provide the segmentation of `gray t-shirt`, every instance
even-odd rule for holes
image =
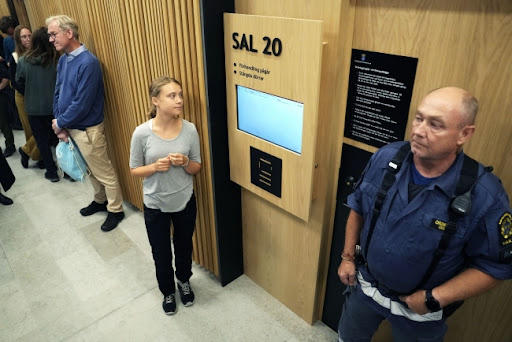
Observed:
[[[167,156],[171,153],[180,153],[186,155],[192,161],[201,163],[199,138],[198,133],[194,124],[182,119],[183,125],[179,135],[173,139],[169,140],[164,139],[158,136],[153,132],[152,127],[153,120],[151,119],[136,128],[131,139],[130,168],[136,168],[154,163],[159,159]],[[157,172],[143,180],[143,184],[144,204],[149,208],[161,210],[163,212],[178,212],[183,210],[193,194],[193,176],[187,173],[183,167],[171,165],[170,169],[165,172]]]

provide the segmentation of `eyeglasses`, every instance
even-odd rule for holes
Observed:
[[[51,38],[55,39],[58,33],[59,32],[55,32],[51,33],[48,33],[48,37],[49,39]]]

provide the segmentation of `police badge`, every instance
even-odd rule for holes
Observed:
[[[498,221],[498,226],[500,238],[500,244],[502,249],[499,254],[500,262],[505,264],[512,263],[512,215],[506,211]]]

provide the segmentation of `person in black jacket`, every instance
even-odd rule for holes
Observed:
[[[11,126],[9,122],[9,114],[8,105],[9,97],[7,93],[8,89],[10,89],[9,83],[9,79],[7,67],[5,63],[0,63],[0,131],[4,134],[6,148],[2,155],[5,157],[9,157],[15,152],[14,137]]]
[[[15,49],[15,42],[13,36],[14,31],[18,23],[13,17],[9,16],[3,16],[0,20],[0,30],[6,35],[3,41],[3,57],[6,64],[9,68],[9,60],[12,53]],[[12,129],[20,130],[23,129],[20,120],[16,106],[14,96],[15,98],[14,91],[11,87],[7,87],[4,91],[8,98],[7,104],[8,108],[8,116],[10,125]]]
[[[9,205],[13,204],[13,200],[6,196],[1,193],[1,189],[3,186],[4,191],[8,191],[14,182],[15,178],[10,167],[0,149],[0,186],[1,184],[0,191],[0,205]]]

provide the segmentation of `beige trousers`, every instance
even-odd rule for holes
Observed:
[[[15,90],[15,98],[16,106],[18,110],[19,117],[26,137],[26,142],[22,149],[29,157],[36,161],[42,160],[41,156],[34,137],[33,136],[27,113],[26,114],[25,107],[24,95]]]
[[[108,200],[107,210],[114,213],[123,211],[122,203],[123,199],[122,193],[116,173],[108,155],[106,141],[104,131],[104,124],[103,122],[95,126],[89,127],[84,131],[76,129],[68,129],[70,135],[80,150],[91,172],[90,178],[94,191],[94,201],[101,204]]]

